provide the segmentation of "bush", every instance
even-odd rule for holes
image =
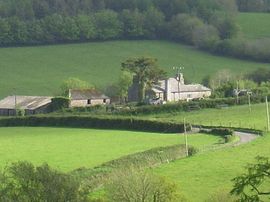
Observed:
[[[131,169],[127,170],[119,170],[112,178],[110,182],[106,187],[106,190],[111,201],[120,202],[118,201],[125,202],[135,202],[139,201],[154,202],[169,202],[178,201],[178,202],[182,201],[182,197],[177,196],[177,188],[175,184],[169,181],[162,177],[152,174],[148,172]]]
[[[219,135],[224,137],[227,136],[232,136],[233,134],[233,130],[226,128],[213,128],[210,133],[213,134]]]
[[[26,162],[19,162],[13,163],[10,166],[6,167],[4,171],[0,173],[0,201],[16,201],[20,202],[27,201],[57,201],[61,202],[68,201],[85,201],[83,198],[87,196],[81,196],[79,190],[80,186],[78,182],[70,175],[64,174],[52,169],[46,164],[36,167],[30,163]]]
[[[52,98],[52,111],[56,111],[64,109],[64,108],[68,108],[70,103],[70,99],[65,97],[54,97],[56,98]]]
[[[153,120],[148,120],[131,118],[115,117],[111,117],[77,116],[66,116],[62,117],[58,116],[32,116],[27,117],[20,117],[4,118],[0,119],[0,127],[13,126],[43,126],[66,127],[91,128],[110,129],[116,129],[142,131],[160,132],[169,133],[177,133],[184,132],[184,124],[180,123],[165,122]],[[191,127],[188,123],[186,126],[187,131],[191,130]]]

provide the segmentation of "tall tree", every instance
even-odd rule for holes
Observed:
[[[132,73],[134,77],[133,80],[138,86],[139,90],[138,91],[138,96],[139,102],[143,102],[145,97],[145,90],[153,85],[154,84],[159,82],[157,81],[165,77],[165,72],[157,66],[157,59],[149,57],[139,57],[137,58],[133,58],[129,59],[122,63],[122,69],[128,71]]]
[[[88,82],[80,80],[81,79],[75,78],[70,78],[64,81],[63,82],[60,87],[61,95],[62,96],[68,97],[69,91],[71,89],[83,89],[94,88],[94,86],[90,85]]]

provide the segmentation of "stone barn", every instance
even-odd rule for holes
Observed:
[[[110,104],[110,99],[109,97],[94,89],[85,89],[81,90],[75,89],[71,89],[70,91],[69,89],[70,107],[84,107],[98,105],[105,105]]]
[[[38,96],[9,96],[0,101],[0,116],[14,116],[16,115],[16,111],[22,111],[26,115],[31,115],[43,113],[47,113],[51,111],[51,102],[52,97]]]

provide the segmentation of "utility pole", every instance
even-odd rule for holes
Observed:
[[[266,102],[266,108],[267,122],[267,131],[268,133],[270,128],[269,117],[269,111],[268,100],[267,95],[265,100]]]
[[[250,101],[251,92],[247,92],[248,98],[249,111],[251,114],[251,99]]]
[[[184,117],[184,128],[185,142],[186,154],[187,158],[189,156],[188,145],[188,141],[186,127],[186,120]]]

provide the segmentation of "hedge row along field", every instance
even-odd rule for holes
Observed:
[[[21,126],[35,126],[33,127],[42,126],[67,127],[84,128],[114,129],[121,130],[149,131],[153,132],[174,133],[179,133],[184,132],[184,123],[175,123],[159,121],[148,120],[131,118],[111,117],[112,118],[106,117],[98,117],[76,116],[59,117],[55,116],[41,116],[39,117],[26,117],[4,118],[0,119],[0,127]],[[191,128],[189,124],[187,124],[186,129],[188,132]]]
[[[228,98],[206,99],[197,101],[181,102],[170,103],[163,105],[154,105],[132,106],[128,106],[124,108],[122,107],[118,108],[113,105],[111,106],[101,106],[101,105],[89,107],[82,107],[67,109],[65,109],[59,112],[62,116],[62,112],[64,114],[103,114],[126,115],[145,115],[150,114],[167,113],[174,112],[189,111],[193,111],[201,109],[214,108],[225,108],[230,106],[243,105],[248,104],[248,96],[242,96],[238,99],[234,97]],[[251,96],[250,100],[252,104],[265,102],[265,96]],[[270,99],[270,96],[267,97]]]
[[[162,164],[186,157],[186,150],[185,145],[171,145],[173,146],[159,147],[155,148],[141,152],[136,153],[128,155],[122,157],[102,164],[93,168],[79,168],[71,172],[71,174],[76,176],[84,182],[89,184],[94,189],[98,188],[104,183],[105,183],[108,178],[113,172],[121,170],[126,169],[132,168],[141,169],[158,166]],[[190,157],[196,153],[196,149],[190,145],[188,149]]]

